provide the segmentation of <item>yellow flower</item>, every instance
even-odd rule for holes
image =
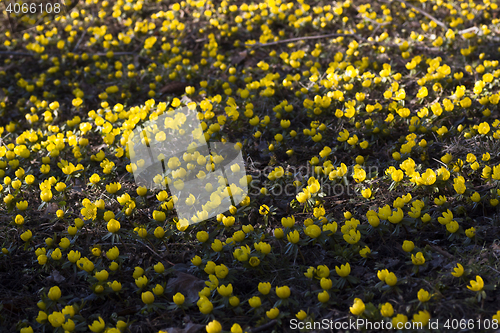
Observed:
[[[153,303],[155,298],[154,297],[153,293],[152,293],[149,291],[148,291],[141,294],[141,298],[144,303],[148,305]]]
[[[367,258],[368,256],[371,252],[370,248],[367,246],[364,247],[364,248],[359,251],[359,253],[363,258]]]
[[[298,193],[296,196],[296,198],[299,203],[303,203],[307,201],[311,196],[310,192],[305,188],[304,188],[302,192]]]
[[[260,205],[259,213],[262,215],[268,215],[270,211],[269,207],[266,205],[262,205],[261,207]]]
[[[426,172],[421,175],[421,178],[424,185],[430,185],[434,184],[436,180],[436,176],[435,172],[431,169],[427,169]]]
[[[335,268],[337,274],[341,277],[345,277],[349,275],[351,271],[350,264],[348,263],[344,264],[346,265],[341,265],[340,269],[337,265]]]
[[[276,293],[279,298],[284,299],[288,298],[290,295],[290,290],[288,286],[284,286],[282,287],[276,287]]]
[[[402,246],[402,247],[405,252],[409,252],[413,251],[414,247],[415,247],[413,242],[411,241],[405,240]]]
[[[420,289],[417,295],[418,298],[420,302],[427,302],[430,298],[431,297],[430,293],[423,289]]]
[[[479,193],[478,192],[474,192],[470,198],[472,201],[477,203],[478,202],[481,200],[481,197]]]
[[[222,325],[216,320],[214,320],[207,324],[206,328],[206,332],[209,333],[220,333],[222,330]]]
[[[107,227],[108,231],[112,233],[117,233],[120,229],[120,224],[117,220],[113,219],[112,219],[108,222]]]
[[[426,310],[422,311],[419,311],[418,314],[414,314],[412,321],[415,323],[421,323],[423,328],[424,327],[427,326],[431,317],[429,312]]]
[[[402,208],[397,208],[397,210],[393,212],[392,211],[392,215],[388,217],[389,222],[396,224],[400,222],[403,218],[404,216],[404,212],[400,209]]]
[[[478,132],[483,135],[485,135],[489,133],[490,131],[490,127],[488,123],[486,122],[482,122],[484,123],[479,124],[478,128]]]
[[[52,199],[53,195],[50,189],[46,190],[44,190],[40,192],[40,196],[41,200],[45,202],[49,202]]]
[[[256,257],[252,256],[251,258],[250,256],[249,263],[252,267],[256,267],[260,264],[260,260]]]
[[[196,257],[193,257],[191,261],[194,266],[198,266],[201,265],[202,261],[202,259],[198,256],[194,256]]]
[[[381,315],[385,317],[390,317],[394,314],[394,310],[392,304],[391,304],[387,302],[383,305],[382,306],[380,312],[381,310]]]
[[[115,183],[111,183],[106,185],[106,191],[111,194],[113,194],[120,190],[121,188],[121,184],[116,182]]]
[[[248,300],[249,304],[252,308],[257,308],[261,306],[261,301],[260,297],[256,296],[254,296]]]
[[[470,282],[470,286],[467,286],[467,288],[473,291],[480,291],[482,290],[484,286],[484,282],[482,278],[480,276],[476,276],[476,281],[472,280]]]
[[[364,302],[360,299],[359,298],[355,298],[353,306],[350,307],[350,312],[355,315],[361,315],[365,310],[365,306]]]
[[[371,197],[372,193],[372,192],[370,188],[366,188],[368,189],[361,190],[363,191],[361,192],[363,197],[367,199],[369,199]]]
[[[492,319],[497,322],[498,325],[500,322],[500,310],[494,315],[493,315]]]
[[[390,272],[385,278],[385,283],[386,281],[387,285],[392,286],[396,285],[397,281],[397,279],[396,275],[392,272]]]
[[[270,319],[274,319],[278,316],[280,312],[278,308],[274,308],[270,309],[270,310],[266,312],[267,317]]]
[[[348,140],[349,136],[349,132],[346,130],[348,129],[344,129],[343,131],[339,133],[339,137],[337,139],[338,141],[343,142]]]
[[[465,180],[463,176],[460,176],[454,179],[454,185],[453,185],[455,190],[458,194],[462,194],[465,192],[466,188],[465,184]]]
[[[57,286],[51,287],[48,293],[48,297],[53,301],[57,301],[61,296],[61,291],[59,287]]]
[[[320,236],[321,234],[321,228],[318,226],[314,224],[312,224],[308,226],[307,227],[305,230],[306,235],[307,235],[312,238],[316,238]]]
[[[385,279],[389,273],[390,272],[386,269],[382,270],[380,270],[377,272],[377,276],[381,281],[385,281]]]
[[[233,288],[232,284],[228,284],[227,286],[222,285],[218,287],[217,288],[218,293],[222,296],[224,297],[228,297],[232,294],[233,290]]]
[[[394,318],[393,316],[392,323],[393,327],[396,328],[400,329],[404,328],[404,324],[406,324],[408,320],[408,317],[405,315],[401,314],[397,314]]]
[[[424,98],[428,95],[428,91],[426,87],[421,87],[418,92],[416,96],[416,97],[422,99],[420,98]]]
[[[198,241],[200,241],[202,243],[206,242],[208,240],[209,236],[207,232],[205,231],[199,231],[196,236]]]
[[[298,243],[300,239],[300,235],[298,231],[296,230],[295,230],[288,233],[287,238],[289,242],[294,244]]]
[[[99,319],[94,321],[92,324],[93,325],[88,325],[90,330],[95,333],[99,333],[100,332],[105,328],[105,323],[104,321],[100,316]]]
[[[151,49],[156,42],[157,40],[157,38],[153,36],[150,37],[145,40],[144,50],[145,49]]]
[[[300,310],[296,315],[296,318],[300,320],[304,320],[307,316],[307,314],[304,310]]]
[[[470,228],[465,231],[467,237],[469,238],[473,238],[475,236],[476,232],[475,228],[473,227]]]
[[[110,286],[111,286],[112,290],[115,292],[119,292],[121,289],[122,288],[121,283],[115,280],[115,281],[112,282]]]
[[[459,227],[459,226],[458,222],[454,221],[450,221],[447,225],[446,223],[446,228],[450,233],[454,233],[458,231]]]
[[[21,211],[22,211],[26,210],[28,206],[28,203],[25,199],[24,201],[20,201],[16,203],[16,208]]]
[[[360,231],[351,229],[349,232],[349,233],[344,234],[343,237],[346,242],[350,244],[355,244],[360,240],[361,236]]]
[[[53,327],[59,327],[63,325],[63,324],[66,320],[64,314],[61,312],[55,311],[47,317],[50,323]],[[99,331],[92,331],[95,332],[101,332]]]
[[[23,241],[27,242],[28,241],[32,238],[32,234],[31,230],[28,230],[26,231],[20,235],[20,237]]]
[[[58,261],[56,260],[60,260],[62,256],[61,250],[58,248],[57,248],[52,252],[51,257],[52,259]]]
[[[276,228],[274,231],[274,236],[278,239],[282,239],[284,237],[284,233],[282,229],[280,228]]]
[[[184,303],[185,299],[184,295],[179,292],[177,293],[173,296],[173,300],[176,305],[182,305]]]
[[[365,170],[361,168],[358,168],[354,170],[354,174],[353,177],[358,184],[366,179],[366,174]]]
[[[330,296],[327,290],[324,290],[318,294],[318,301],[322,302],[320,303],[325,303],[329,301],[330,297]]]
[[[24,218],[23,216],[18,214],[15,218],[15,222],[17,225],[21,225],[24,224]]]
[[[231,327],[231,333],[243,333],[243,331],[240,325],[236,323]]]
[[[418,252],[415,257],[413,254],[411,255],[412,263],[415,265],[423,265],[425,263],[425,259],[422,252]]]
[[[404,175],[403,171],[401,170],[395,170],[391,175],[392,180],[396,182],[400,182],[403,179]]]
[[[67,257],[70,262],[75,263],[81,258],[81,253],[78,251],[74,252],[76,251],[71,250],[68,254]]]
[[[265,295],[269,294],[269,293],[271,289],[271,283],[267,282],[260,282],[258,286],[258,289],[261,294]]]

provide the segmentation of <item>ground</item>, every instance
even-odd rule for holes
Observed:
[[[13,15],[24,7],[2,0],[0,63],[0,198],[0,332],[207,332],[382,331],[373,325],[406,325],[407,331],[497,331],[500,318],[499,208],[500,192],[499,64],[500,52],[498,5],[493,1],[348,1],[342,2],[269,0],[258,2],[228,1],[79,1],[43,18],[39,10],[48,11],[48,1],[42,1],[28,14]],[[142,165],[130,144],[134,130],[144,126],[151,138],[144,150],[161,141],[166,148],[183,138],[181,113],[196,115],[212,155],[203,156],[198,146],[164,160],[166,173],[157,178],[173,182],[162,188],[138,185],[137,170]],[[212,193],[203,177],[221,168],[241,176],[233,183],[227,179],[218,184],[198,220],[179,219],[180,204],[201,205],[203,194]],[[214,142],[224,142],[244,158],[240,169],[235,169],[213,150]],[[167,128],[157,127],[163,117],[170,117]],[[365,326],[349,326],[357,320],[366,320]],[[201,186],[181,188],[190,180]]]

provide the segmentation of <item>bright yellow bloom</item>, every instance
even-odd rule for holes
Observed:
[[[391,304],[387,302],[383,305],[382,306],[380,312],[381,310],[381,315],[385,317],[390,317],[394,314],[394,310],[392,304]]]
[[[476,276],[476,280],[475,281],[473,280],[470,281],[470,286],[467,286],[467,288],[473,291],[480,291],[482,290],[484,286],[484,282],[482,278],[480,276]]]
[[[320,303],[325,303],[329,301],[330,297],[330,296],[327,290],[323,290],[323,291],[319,293],[317,297],[318,297],[318,301],[322,302]]]
[[[412,262],[415,265],[423,265],[425,263],[425,259],[422,252],[418,252],[416,255],[416,256],[412,254],[411,256]]]
[[[427,302],[431,297],[430,293],[427,291],[423,289],[420,289],[418,292],[417,296],[420,302]]]
[[[205,327],[207,333],[220,333],[222,330],[222,325],[216,320],[214,320],[212,321],[206,325],[206,329]]]
[[[99,319],[94,321],[92,324],[93,325],[88,325],[89,328],[92,332],[97,333],[101,332],[105,327],[105,323],[103,319],[100,316]]]
[[[279,298],[284,299],[288,298],[290,295],[290,290],[288,286],[284,286],[282,287],[276,287],[276,293]]]
[[[415,323],[421,323],[423,328],[424,327],[427,326],[428,322],[429,323],[431,317],[429,312],[426,310],[422,311],[419,311],[418,314],[414,314],[412,321]]]
[[[413,250],[415,246],[413,242],[411,241],[405,240],[402,246],[402,247],[405,252],[409,252],[413,251]]]
[[[337,274],[341,277],[345,277],[349,275],[351,271],[351,268],[349,263],[344,264],[346,265],[341,265],[340,269],[337,265],[335,268]]]
[[[355,298],[353,306],[350,307],[350,312],[355,315],[361,315],[365,310],[365,306],[364,302],[360,299],[359,298]]]
[[[392,286],[396,285],[396,284],[398,280],[396,276],[393,272],[390,272],[385,278],[385,283],[386,281],[387,285]]]
[[[184,303],[185,299],[184,295],[179,292],[177,293],[173,296],[173,300],[176,305],[182,305]]]

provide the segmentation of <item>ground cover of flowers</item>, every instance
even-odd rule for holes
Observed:
[[[290,319],[302,324],[328,319],[343,321],[360,318],[389,323],[421,322],[427,331],[438,318],[440,331],[464,328],[445,326],[447,319],[473,319],[464,327],[478,332],[500,319],[500,222],[498,211],[500,196],[500,91],[500,19],[495,1],[311,1],[159,1],[81,1],[69,12],[46,24],[3,20],[0,29],[0,249],[0,332],[198,332],[290,331]],[[249,197],[216,218],[187,226],[177,220],[174,196],[135,185],[126,139],[137,125],[182,106],[197,109],[207,141],[233,141],[245,156]],[[33,25],[32,29],[21,31],[15,24]],[[188,154],[184,161],[200,162]],[[181,182],[187,170],[176,175]]]

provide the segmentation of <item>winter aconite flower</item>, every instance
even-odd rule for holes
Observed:
[[[473,291],[480,291],[483,289],[484,285],[483,279],[479,276],[476,276],[476,280],[471,280],[470,282],[470,286],[467,286],[467,288]]]
[[[362,314],[365,310],[365,306],[364,302],[360,299],[359,298],[355,298],[354,303],[350,308],[350,312],[355,315],[358,316]]]
[[[459,263],[457,263],[457,265],[451,273],[453,276],[457,277],[461,277],[463,275],[464,271],[464,270],[463,266]]]
[[[101,332],[103,331],[105,327],[105,323],[103,319],[100,316],[99,319],[94,321],[92,324],[93,325],[88,325],[89,328],[92,332],[97,333]]]
[[[335,269],[337,273],[340,277],[345,277],[349,275],[351,271],[351,268],[349,263],[344,264],[346,265],[341,265],[341,267],[336,266]]]
[[[387,303],[383,304],[380,311],[382,315],[382,316],[387,317],[392,317],[392,316],[394,313],[393,306],[390,304],[392,303]]]
[[[222,330],[222,325],[216,320],[214,320],[207,324],[206,328],[206,332],[209,333],[220,333]]]
[[[61,291],[59,287],[57,286],[55,286],[49,289],[48,296],[51,300],[56,301],[61,297]]]
[[[276,293],[278,297],[282,299],[286,299],[286,298],[290,297],[290,289],[288,286],[285,286],[281,287],[276,287]]]
[[[424,327],[427,326],[431,317],[429,312],[426,310],[422,311],[417,312],[419,313],[414,314],[412,321],[415,323],[421,323],[423,328]]]
[[[120,229],[120,224],[117,220],[113,219],[112,219],[108,222],[107,227],[108,231],[112,233],[117,233]]]
[[[396,284],[398,280],[396,276],[393,272],[389,272],[385,278],[385,283],[386,281],[387,285],[392,286],[396,285]]]
[[[430,293],[423,289],[420,289],[417,294],[419,301],[423,303],[428,301],[429,300],[431,296]]]
[[[271,289],[271,283],[267,282],[260,282],[258,286],[258,289],[261,294],[265,295],[269,294],[269,293]]]
[[[153,303],[155,299],[153,293],[152,293],[149,291],[148,291],[141,294],[141,298],[144,303],[148,305],[149,304]]]
[[[425,263],[425,259],[422,252],[419,252],[415,255],[411,254],[412,263],[415,265],[423,265]]]

